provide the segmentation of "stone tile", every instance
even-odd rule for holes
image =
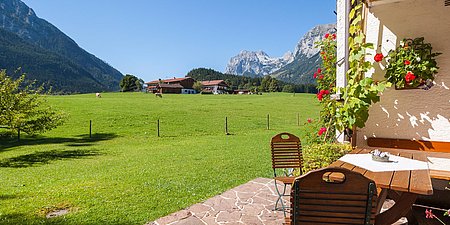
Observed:
[[[249,199],[251,203],[251,198],[255,196],[255,193],[241,192],[236,192],[237,197],[243,202],[249,202]]]
[[[177,221],[184,219],[191,216],[192,214],[192,213],[186,210],[183,210],[176,212],[169,215],[165,217],[163,217],[155,221],[156,223],[161,224],[169,224],[174,222]]]
[[[248,225],[264,225],[262,221],[255,215],[243,215],[241,218],[242,223]]]
[[[187,210],[195,214],[202,213],[206,212],[211,210],[211,207],[201,204],[196,204],[186,209]]]
[[[267,178],[257,178],[251,181],[252,182],[262,184],[266,184],[270,182],[273,182],[273,179]]]
[[[250,204],[252,205],[248,205],[244,206],[241,212],[242,214],[247,215],[252,215],[256,216],[261,214],[262,212],[263,211],[267,209],[263,206],[265,205],[255,204]]]
[[[254,193],[260,189],[266,186],[261,184],[255,183],[247,183],[242,185],[241,185],[235,188],[234,187],[234,191],[241,192],[245,192]]]
[[[216,218],[213,216],[208,216],[200,219],[205,223],[209,225],[217,225],[218,223],[216,222]]]
[[[229,190],[225,192],[220,195],[221,196],[225,198],[231,198],[235,199],[236,197],[236,192],[232,189],[230,190]]]
[[[205,224],[204,222],[199,219],[193,216],[186,218],[172,224],[175,225],[198,225]]]
[[[235,222],[240,221],[241,215],[241,213],[236,211],[221,211],[217,216],[216,220],[218,223],[225,222]]]

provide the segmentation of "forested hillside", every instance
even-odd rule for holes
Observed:
[[[302,85],[295,84],[283,82],[269,76],[261,77],[249,77],[237,75],[226,74],[216,71],[212,69],[201,68],[197,68],[190,71],[186,76],[191,77],[195,79],[200,81],[211,80],[223,80],[234,89],[246,89],[267,92],[274,92],[279,91],[294,92],[292,91],[299,92],[312,93],[316,92],[315,86],[310,84]]]

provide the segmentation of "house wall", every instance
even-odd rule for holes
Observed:
[[[365,147],[367,137],[379,137],[422,140],[443,141],[450,142],[450,7],[444,7],[444,0],[407,0],[398,2],[386,1],[379,1],[370,8],[366,20],[366,40],[375,44],[377,52],[382,52],[385,56],[388,51],[395,48],[403,38],[425,37],[425,42],[431,43],[434,51],[444,53],[437,57],[439,72],[436,76],[434,87],[427,91],[419,89],[407,90],[396,90],[389,88],[381,95],[381,102],[372,105],[369,114],[369,118],[364,128],[358,130],[357,145]],[[377,81],[384,77],[384,68],[385,62],[375,63],[372,55],[366,59],[372,62],[375,68],[366,75],[371,76]]]

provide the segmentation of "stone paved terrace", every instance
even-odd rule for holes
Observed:
[[[273,179],[263,178],[258,178],[239,186],[207,200],[201,203],[196,204],[182,210],[148,223],[145,225],[226,225],[240,225],[244,224],[249,225],[281,225],[284,221],[284,214],[280,211],[274,211],[274,207],[277,196],[274,185]],[[383,205],[383,211],[393,205],[392,200],[387,200]],[[406,218],[403,218],[392,225],[402,225],[407,224]],[[279,186],[282,187],[281,183]]]
[[[277,196],[274,185],[273,179],[263,178],[257,178],[247,183],[227,191],[219,195],[202,202],[149,223],[146,225],[199,225],[206,224],[211,225],[220,224],[235,225],[233,224],[264,225],[278,225],[284,223],[284,216],[282,211],[273,211]]]

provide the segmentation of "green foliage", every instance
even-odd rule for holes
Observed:
[[[304,159],[303,168],[303,173],[313,170],[322,168],[328,166],[335,161],[352,150],[351,145],[346,144],[327,143],[329,144],[313,144],[304,146],[302,150],[303,152],[303,161]]]
[[[365,77],[365,73],[372,68],[372,64],[364,60],[367,54],[366,49],[373,49],[373,44],[369,43],[365,43],[365,36],[362,30],[362,14],[361,16],[362,3],[355,5],[355,1],[353,1],[354,6],[350,12],[349,45],[350,49],[349,56],[349,69],[346,74],[347,82],[346,87],[340,89],[341,97],[343,101],[337,104],[334,123],[336,128],[341,131],[347,128],[353,129],[354,126],[361,128],[364,127],[369,115],[369,109],[372,104],[381,100],[379,94],[384,91],[385,88],[390,86],[390,83],[383,81],[375,82],[371,77]]]
[[[196,81],[193,85],[193,89],[197,91],[197,93],[200,93],[202,90],[202,83],[200,81]]]
[[[63,113],[57,111],[47,104],[45,99],[40,94],[42,91],[42,87],[35,89],[30,85],[21,86],[26,76],[22,75],[19,79],[14,80],[7,76],[5,70],[1,70],[0,75],[0,125],[6,126],[9,131],[15,132],[19,130],[31,135],[44,132],[55,128],[63,123],[65,117]]]
[[[431,44],[427,43],[424,43],[424,37],[411,39],[404,39],[396,49],[389,52],[387,60],[388,62],[386,69],[385,79],[399,88],[410,87],[417,87],[424,84],[428,81],[434,81],[434,76],[438,71],[437,63],[435,57],[442,53],[433,53]],[[408,80],[407,74],[408,72],[412,73],[415,78],[410,81]]]
[[[293,93],[295,92],[294,86],[292,85],[284,85],[282,91],[282,92]]]
[[[142,87],[144,83],[142,79],[140,79],[133,75],[127,74],[122,79],[119,84],[121,92],[129,92],[138,91],[142,90]]]

